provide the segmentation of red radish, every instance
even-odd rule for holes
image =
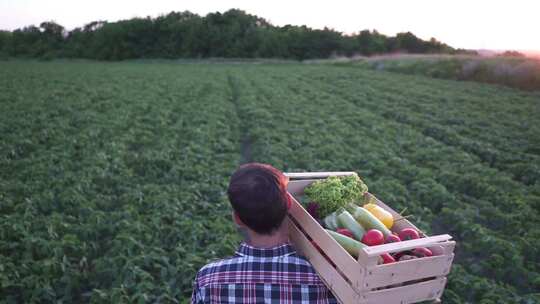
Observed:
[[[389,253],[385,253],[381,255],[381,256],[383,260],[383,264],[394,263],[396,261]]]
[[[402,240],[399,238],[400,237],[394,234],[392,234],[390,235],[386,238],[385,243],[401,242],[400,241]]]
[[[402,241],[410,240],[414,239],[418,239],[420,237],[418,231],[412,228],[405,228],[399,232],[399,236]]]
[[[412,250],[413,255],[418,257],[420,258],[425,257],[429,257],[433,256],[433,255],[432,251],[426,248],[422,247],[420,248],[416,248]]]
[[[319,204],[315,202],[309,202],[306,207],[307,212],[314,218],[316,219],[320,219],[319,212]]]
[[[375,229],[371,229],[363,236],[362,241],[363,243],[369,246],[373,246],[380,245],[384,243],[384,237],[383,233],[379,230]]]
[[[352,233],[349,229],[344,228],[340,228],[336,230],[336,232],[351,238],[354,239],[354,237]]]

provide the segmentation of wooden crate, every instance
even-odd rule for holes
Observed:
[[[356,260],[340,246],[302,206],[298,201],[303,195],[304,188],[315,181],[332,176],[345,176],[357,173],[351,172],[315,172],[311,173],[286,173],[290,180],[288,190],[294,199],[288,216],[290,239],[297,250],[309,260],[322,279],[342,304],[354,303],[413,303],[432,300],[438,302],[446,283],[446,276],[450,271],[454,255],[455,242],[451,240],[451,236],[446,234],[433,236],[426,235],[406,219],[395,222],[392,231],[398,231],[404,228],[409,227],[417,229],[423,237],[419,239],[392,243],[365,248],[360,253]],[[413,249],[418,247],[427,247],[433,251],[434,256],[380,265],[376,264],[381,253],[390,253]],[[400,218],[399,214],[373,196],[377,204],[391,213],[396,218]],[[327,257],[320,253],[312,244],[310,240],[314,240]]]

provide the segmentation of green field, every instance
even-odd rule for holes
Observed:
[[[458,241],[455,261],[444,296],[443,303],[540,303],[540,94],[491,85],[436,79],[330,65],[193,63],[104,63],[79,61],[38,62],[0,61],[0,303],[138,303],[174,303],[189,300],[192,280],[198,268],[210,260],[232,254],[239,240],[230,218],[230,209],[225,194],[228,178],[239,162],[256,161],[269,163],[285,171],[358,171],[373,193],[395,209],[413,215],[412,221],[430,234],[449,233]]]
[[[342,66],[358,67],[413,75],[422,75],[435,78],[470,81],[502,85],[514,88],[533,91],[540,91],[540,60],[526,57],[509,57],[499,56],[493,57],[471,56],[447,55],[434,54],[430,55],[388,55],[368,57],[363,57],[355,59],[323,60],[322,63],[330,63]]]

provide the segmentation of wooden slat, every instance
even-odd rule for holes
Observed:
[[[433,280],[399,287],[364,293],[361,297],[369,304],[378,304],[382,303],[387,304],[399,304],[414,303],[418,302],[438,299],[441,295],[444,289],[446,282],[446,278],[442,277]]]
[[[455,245],[455,241],[449,241],[445,242],[436,244],[438,245],[432,246],[427,246],[427,248],[431,250],[434,256],[435,255],[448,255],[453,253],[454,251]]]
[[[334,175],[344,175],[357,174],[353,172],[308,172],[306,173],[285,173],[290,179],[288,190],[293,196],[293,204],[289,214],[291,240],[310,260],[321,277],[339,299],[340,303],[412,303],[437,299],[441,296],[446,280],[443,276],[450,270],[455,242],[447,240],[452,238],[448,235],[436,236],[366,248],[359,253],[357,262],[332,238],[322,228],[305,210],[296,199],[304,195],[304,188],[315,181]],[[417,247],[427,247],[432,249],[437,256],[429,258],[418,259],[376,266],[376,262],[380,254],[386,252],[394,252],[416,248]],[[401,287],[387,288],[376,291],[368,291],[374,288],[401,283],[408,279],[413,280],[428,277],[438,277],[435,279]],[[428,236],[405,218],[396,222],[393,231],[398,231],[404,228],[414,228],[423,236]],[[338,269],[334,268],[326,259],[309,241],[305,234],[315,240],[325,253],[335,264]],[[397,219],[401,218],[399,214],[374,196],[377,204],[392,214]],[[365,282],[371,282],[370,287],[364,286]],[[371,270],[371,274],[366,273]]]
[[[291,241],[297,250],[303,254],[308,259],[327,286],[333,293],[341,304],[360,303],[360,295],[354,291],[349,282],[346,281],[343,277],[317,250],[298,228],[294,222],[290,221],[289,224],[289,234]]]
[[[304,188],[308,186],[312,183],[318,180],[314,179],[308,179],[306,180],[302,180],[290,181],[288,184],[288,192],[292,194],[293,196],[298,197],[304,195]]]
[[[364,284],[364,290],[370,290],[374,288],[382,287],[404,282],[432,277],[446,276],[450,270],[454,256],[454,254],[448,255],[436,256],[410,260],[375,266],[367,269]]]
[[[295,219],[310,238],[316,241],[319,247],[330,257],[340,271],[352,282],[353,288],[360,289],[363,281],[363,269],[360,264],[331,237],[307,211],[293,198],[293,202],[289,211],[289,215]]]
[[[368,256],[367,252],[363,250],[360,250],[357,261],[364,269],[367,269],[369,267],[375,266],[378,264],[380,256]]]
[[[354,172],[302,172],[300,173],[283,173],[287,176],[292,180],[295,179],[322,179],[326,178],[330,176],[347,176],[357,174]]]
[[[385,253],[391,253],[395,252],[408,250],[413,249],[419,247],[427,247],[431,246],[439,245],[440,242],[444,242],[452,238],[449,234],[444,234],[440,235],[410,240],[379,245],[378,246],[366,247],[362,249],[369,257],[379,255]]]

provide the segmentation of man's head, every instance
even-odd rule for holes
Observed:
[[[267,164],[254,163],[250,163],[241,166],[231,177],[227,194],[235,213],[244,225],[259,234],[270,234],[281,226],[290,205],[289,197],[287,191],[288,178],[279,170]]]

